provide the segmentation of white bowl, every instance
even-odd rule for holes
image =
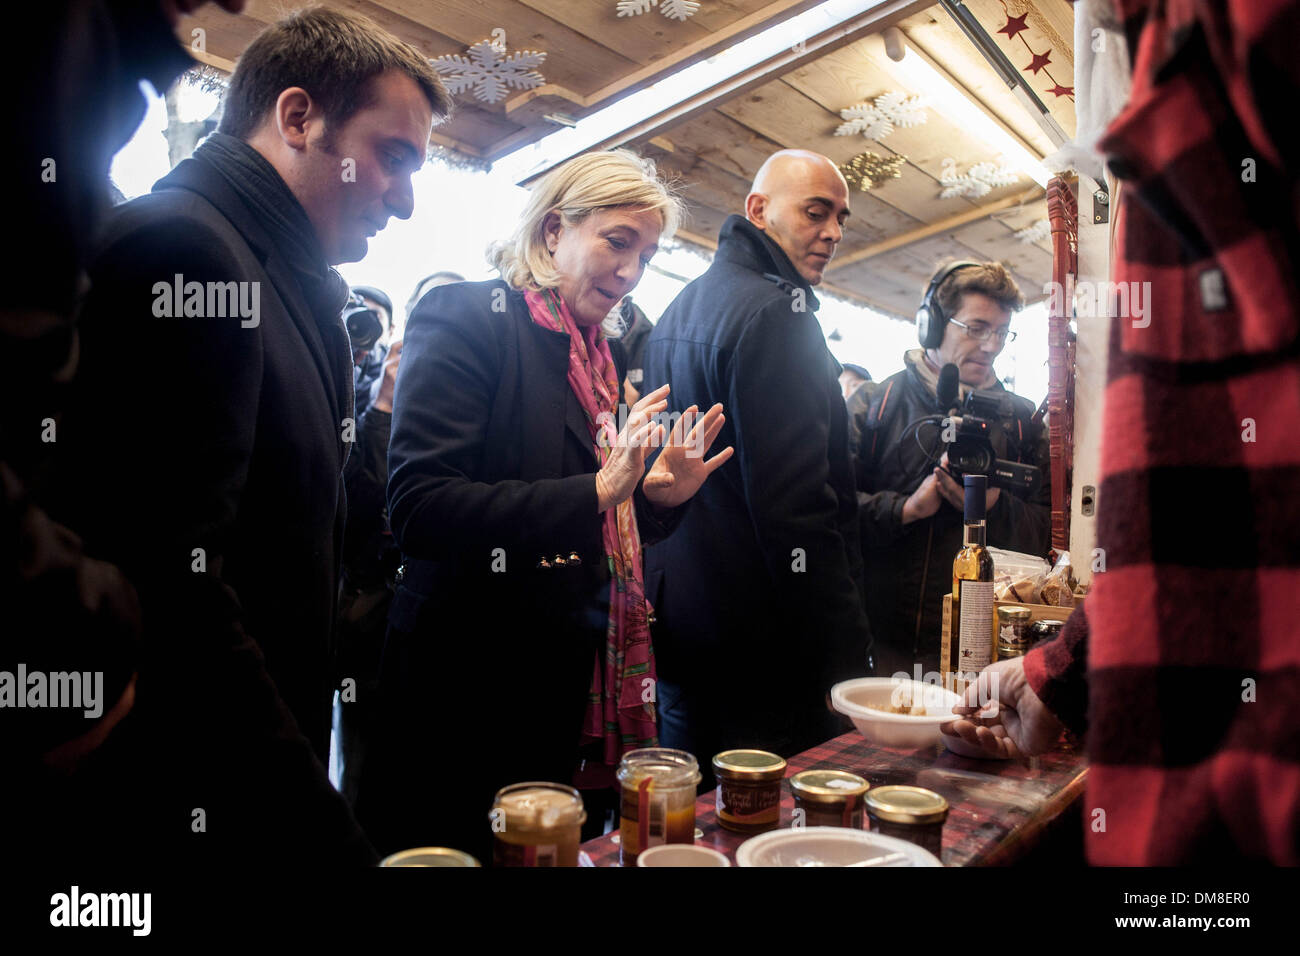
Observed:
[[[873,832],[839,827],[805,827],[770,831],[750,839],[740,845],[735,856],[739,867],[843,867],[861,865],[873,859],[897,852],[905,857],[893,863],[881,863],[881,868],[892,866],[942,866],[940,860],[923,848],[911,842]]]
[[[957,719],[951,708],[963,698],[939,685],[892,677],[875,677],[855,679],[838,683],[831,690],[832,704],[837,711],[848,716],[858,730],[870,741],[882,746],[904,749],[919,749],[941,743],[940,724]],[[928,712],[923,716],[887,713],[883,709],[889,706],[896,691],[908,691],[913,702],[919,697]]]
[[[664,844],[641,851],[637,859],[637,867],[730,867],[731,863],[725,855],[711,848],[688,844]]]

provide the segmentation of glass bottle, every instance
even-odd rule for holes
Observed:
[[[951,689],[961,694],[974,676],[992,661],[993,641],[994,572],[993,559],[986,547],[986,506],[987,476],[966,474],[964,478],[964,542],[953,563],[952,620],[957,636],[953,649]]]

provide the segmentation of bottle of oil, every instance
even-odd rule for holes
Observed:
[[[982,475],[964,475],[964,544],[953,562],[952,625],[957,635],[952,658],[951,688],[960,694],[977,673],[992,661],[994,588],[993,579],[993,560],[986,547],[986,503],[987,477]]]

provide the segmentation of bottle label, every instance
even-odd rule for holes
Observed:
[[[960,610],[958,654],[952,666],[954,671],[963,677],[978,672],[991,663],[992,655],[992,626],[994,595],[994,586],[992,582],[960,581],[959,606]]]

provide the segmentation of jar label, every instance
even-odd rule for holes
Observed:
[[[772,817],[775,809],[779,814],[780,792],[780,783],[776,780],[775,785],[758,787],[752,786],[736,786],[723,783],[719,784],[716,791],[716,811],[719,816],[725,816],[738,821],[755,821]]]
[[[653,846],[666,844],[667,799],[665,794],[641,789],[638,795],[638,852]]]
[[[504,867],[529,867],[548,868],[557,866],[558,844],[549,844],[529,845],[509,843],[498,838],[495,842],[494,865]]]

